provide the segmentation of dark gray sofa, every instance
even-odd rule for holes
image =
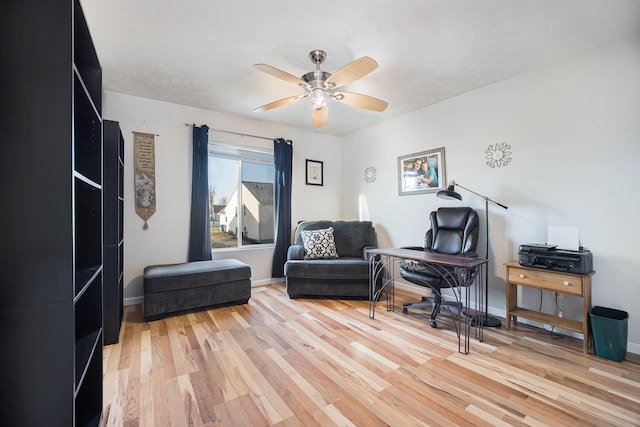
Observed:
[[[369,262],[366,258],[366,249],[377,247],[377,235],[370,221],[332,221],[322,220],[300,222],[296,230],[293,245],[289,247],[287,261],[284,268],[286,280],[286,289],[290,298],[310,297],[361,298],[369,298]],[[324,259],[305,259],[305,253],[301,231],[325,229],[332,227],[338,258]]]

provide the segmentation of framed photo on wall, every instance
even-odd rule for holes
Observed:
[[[319,161],[306,159],[306,185],[316,185],[323,186],[323,162]]]
[[[445,153],[445,148],[442,147],[434,149],[402,156],[398,157],[398,187],[399,195],[410,195],[417,194],[434,193],[446,188]]]

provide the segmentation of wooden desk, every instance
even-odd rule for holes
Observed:
[[[595,272],[584,274],[576,274],[559,271],[521,266],[517,261],[511,261],[504,264],[507,270],[506,291],[506,328],[510,329],[512,319],[517,325],[517,318],[520,317],[583,334],[583,352],[587,354],[589,343],[589,333],[588,318],[591,307],[591,277]],[[518,307],[517,302],[517,286],[522,286],[582,297],[583,301],[583,320],[579,321]]]
[[[401,277],[394,272],[398,260],[411,260],[428,264],[433,273],[439,274],[451,285],[451,289],[458,304],[463,307],[454,318],[454,325],[459,342],[459,353],[468,354],[469,350],[469,333],[471,325],[469,287],[476,281],[476,305],[475,310],[480,313],[484,313],[484,296],[485,286],[482,268],[486,268],[488,260],[476,258],[450,255],[399,248],[367,249],[370,265],[369,296],[369,317],[373,319],[375,314],[375,305],[383,291],[387,290],[387,311],[394,311],[395,278]],[[482,332],[483,322],[474,322],[477,337],[481,342],[483,338]],[[378,290],[376,284],[382,274],[382,285]],[[434,293],[440,292],[425,282],[423,286],[431,288]],[[464,335],[464,352],[461,348],[461,335]],[[465,291],[463,300],[463,289]]]

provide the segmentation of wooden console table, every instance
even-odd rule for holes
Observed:
[[[506,328],[510,329],[512,318],[515,325],[518,317],[520,317],[583,334],[583,352],[587,354],[589,343],[589,331],[588,318],[591,307],[591,277],[595,272],[584,274],[575,274],[566,272],[521,266],[516,260],[505,263],[507,271],[506,290]],[[518,307],[517,302],[517,286],[522,286],[583,297],[583,320],[579,321]]]

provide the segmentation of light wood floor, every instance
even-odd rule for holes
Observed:
[[[148,323],[143,321],[141,305],[126,307],[119,344],[104,347],[104,426],[379,426],[450,425],[615,426],[640,425],[640,358],[630,354],[626,362],[616,362],[581,352],[581,341],[572,338],[556,339],[547,331],[522,325],[508,332],[505,328],[485,329],[485,342],[472,339],[470,355],[457,353],[457,340],[445,315],[440,315],[438,329],[432,329],[422,313],[403,315],[401,308],[389,313],[379,303],[375,320],[369,320],[367,301],[313,300],[289,300],[282,284],[254,289],[249,304],[175,316]],[[396,289],[396,306],[416,296]]]

